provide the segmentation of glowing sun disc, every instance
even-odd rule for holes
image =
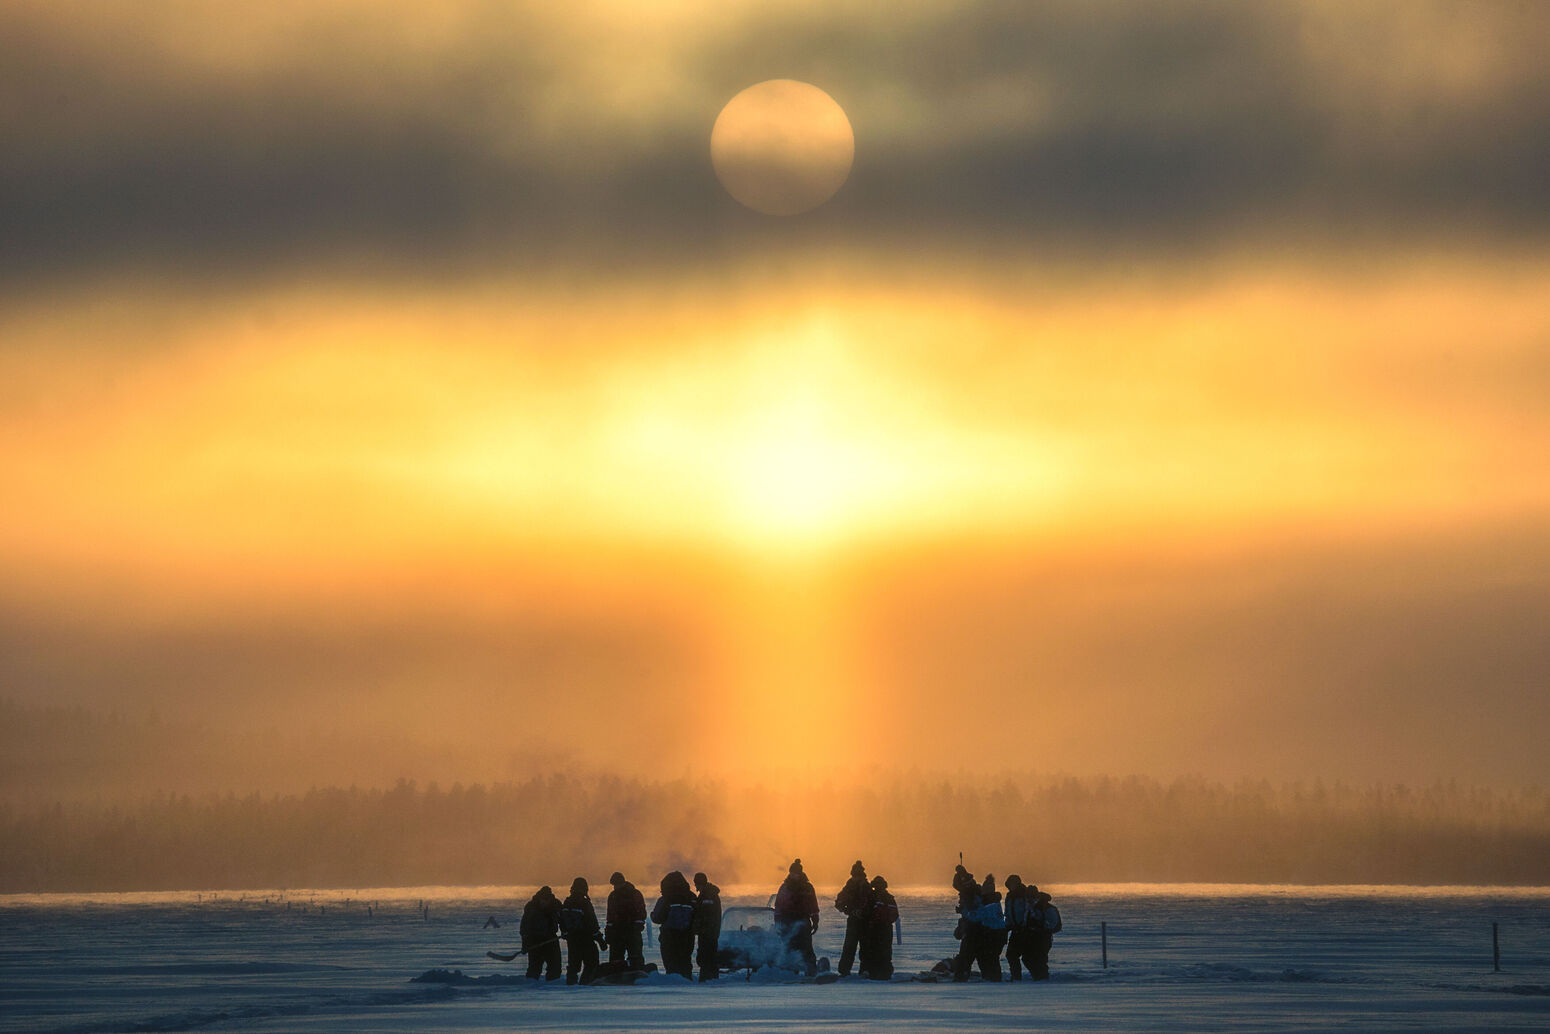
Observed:
[[[778,78],[750,86],[733,97],[721,111],[711,132],[711,157],[717,177],[728,192],[743,205],[765,214],[787,216],[809,211],[833,197],[847,179],[854,156],[854,135],[844,111],[827,93],[812,84]]]

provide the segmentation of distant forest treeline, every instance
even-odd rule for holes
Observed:
[[[538,883],[564,884],[576,873],[600,881],[618,867],[649,889],[668,868],[702,868],[719,880],[776,883],[794,855],[819,884],[838,883],[858,856],[896,884],[945,883],[961,849],[975,872],[1018,873],[1035,882],[1142,881],[1550,884],[1550,796],[1538,788],[1504,792],[1444,784],[1426,787],[1243,783],[1230,786],[1199,779],[1008,779],[991,782],[900,775],[846,788],[821,784],[744,788],[717,781],[662,781],[558,774],[517,781],[442,788],[403,781],[390,789],[322,789],[291,795],[150,795],[131,802],[0,806],[0,892]]]

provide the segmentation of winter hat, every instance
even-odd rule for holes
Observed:
[[[589,885],[586,879],[578,876],[573,881],[571,888],[571,894],[587,895],[589,889]]]
[[[1022,887],[1022,882],[1019,874],[1011,874],[1006,877],[1005,884],[1009,889],[1013,889]]]
[[[877,890],[885,890],[888,885],[884,877],[878,875],[873,878],[870,885]]]
[[[850,872],[852,876],[864,876],[865,870],[862,861],[856,860],[851,868]]]
[[[995,879],[993,874],[988,873],[981,887],[982,892],[987,895],[995,891],[996,887]]]
[[[788,872],[791,875],[795,875],[804,874],[801,859],[798,858],[793,861],[789,867]]]

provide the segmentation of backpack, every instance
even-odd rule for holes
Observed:
[[[559,922],[561,934],[565,938],[590,933],[584,910],[579,907],[564,907],[559,914]],[[595,911],[592,918],[595,925]]]
[[[669,906],[666,917],[662,925],[664,930],[685,931],[691,929],[694,911],[694,906],[690,903],[674,903]]]
[[[886,928],[893,926],[899,917],[899,911],[896,902],[889,900],[879,900],[874,902],[869,919],[874,926]]]
[[[1053,934],[1061,931],[1062,925],[1059,909],[1050,902],[1044,908],[1043,924],[1046,931]]]

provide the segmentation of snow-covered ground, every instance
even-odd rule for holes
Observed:
[[[954,952],[950,895],[938,890],[903,891],[904,944],[896,946],[896,983],[775,984],[734,977],[706,986],[658,976],[634,987],[410,983],[410,978],[439,967],[477,976],[520,973],[519,965],[492,962],[486,950],[514,950],[516,928],[483,929],[487,916],[513,921],[530,888],[476,888],[203,894],[0,897],[0,1028],[19,1031],[216,1030],[276,1031],[745,1030],[1300,1030],[1338,1026],[1362,1030],[1550,1030],[1550,890],[1157,886],[1051,886],[1065,918],[1048,983],[951,985],[907,982],[907,976]],[[817,937],[818,953],[837,958],[843,927],[830,910]],[[1502,973],[1492,972],[1492,922],[1500,926]],[[761,904],[770,889],[724,897],[727,904]],[[1109,967],[1101,965],[1100,923],[1108,924]]]

